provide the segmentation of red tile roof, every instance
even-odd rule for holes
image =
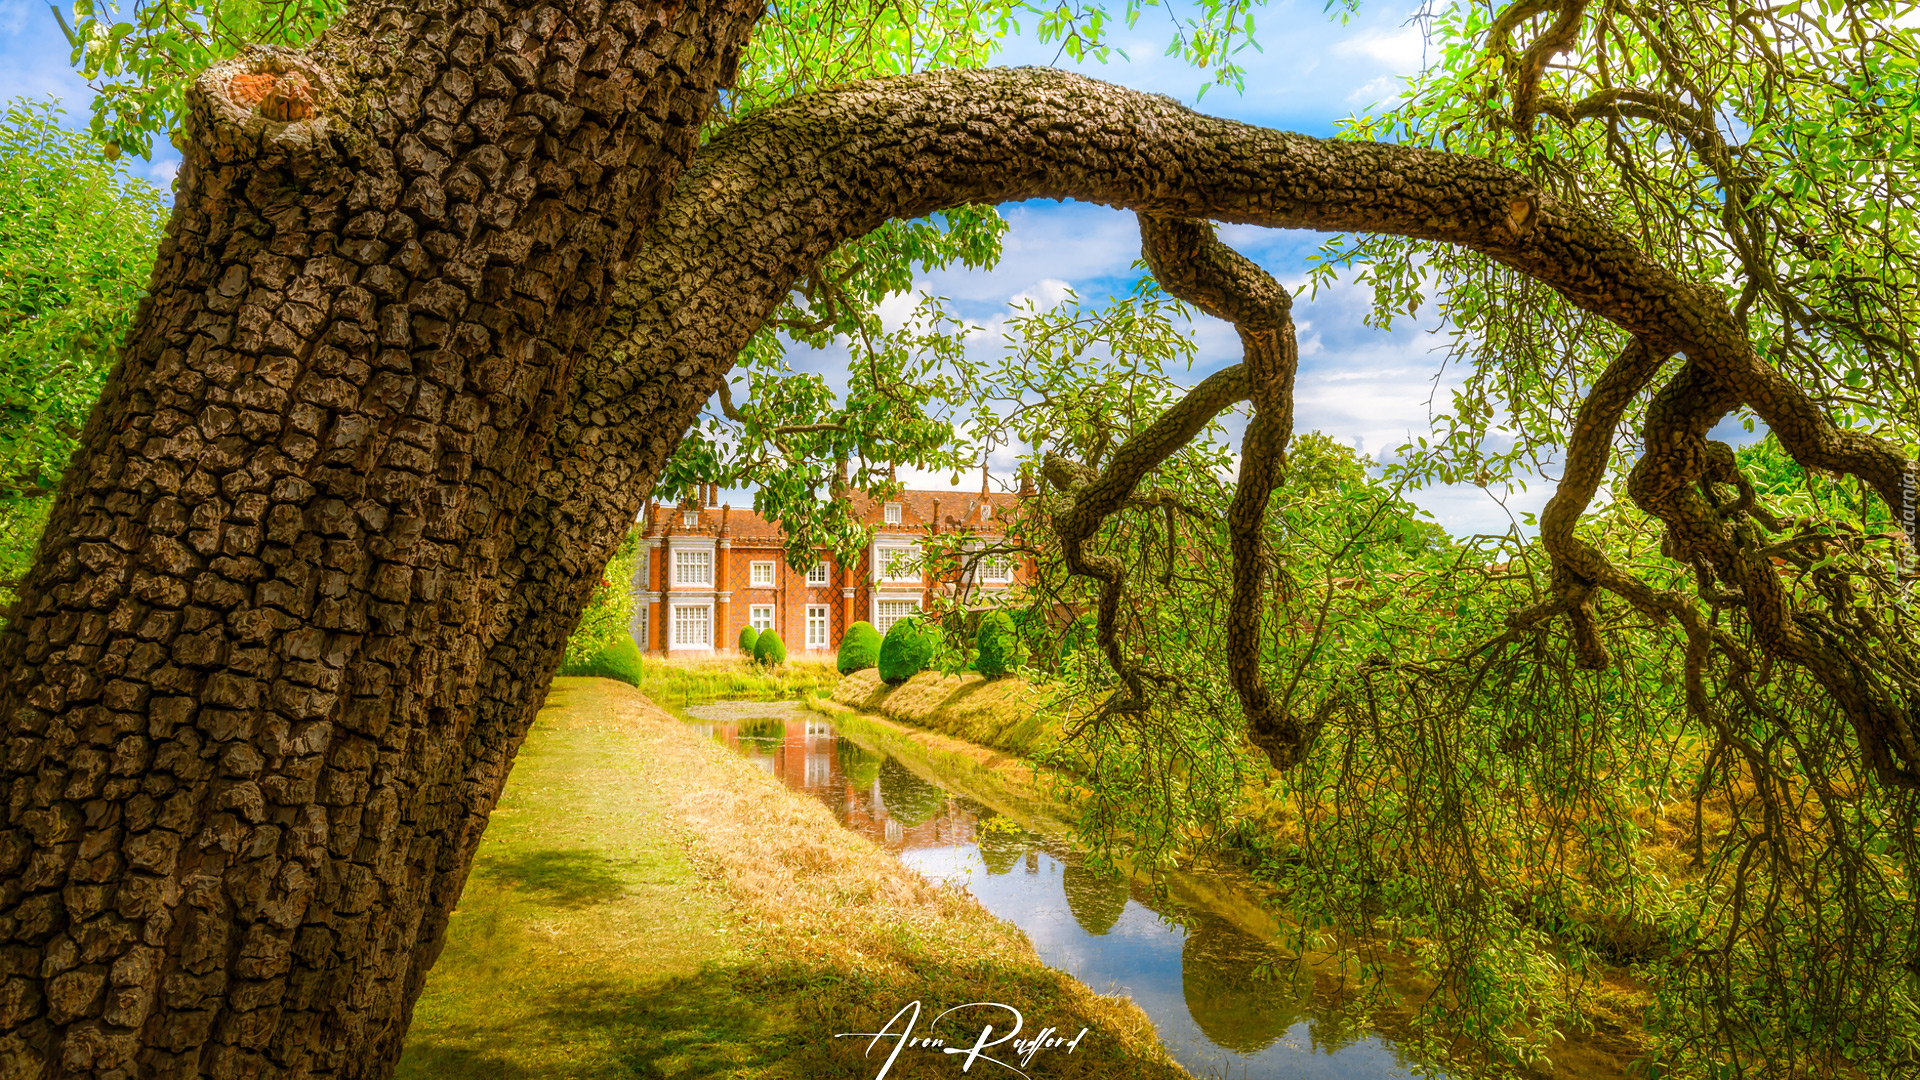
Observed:
[[[951,532],[966,529],[979,534],[1000,534],[1003,517],[1021,504],[1022,496],[1011,493],[907,490],[890,500],[877,500],[857,491],[847,497],[856,519],[883,532],[924,532],[938,516],[938,531]],[[645,535],[708,535],[736,540],[761,540],[784,544],[785,535],[778,525],[749,510],[725,506],[701,508],[650,504]],[[885,503],[896,502],[901,505],[901,522],[892,525],[885,523]],[[699,515],[696,526],[686,527],[682,515],[691,510]],[[994,509],[991,517],[983,522],[979,514],[983,505],[990,503]]]

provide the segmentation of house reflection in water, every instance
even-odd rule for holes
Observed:
[[[894,760],[835,734],[829,722],[788,703],[698,705],[696,727],[825,805],[848,827],[901,854],[904,862],[935,878],[963,885],[989,910],[1021,927],[1045,961],[1098,988],[1120,988],[1148,1013],[1173,1056],[1197,1074],[1226,1075],[1253,1080],[1388,1080],[1414,1074],[1402,1052],[1336,1011],[1314,1002],[1312,978],[1270,942],[1256,939],[1215,909],[1178,906],[1140,883],[1093,868],[1063,840],[1035,834],[992,808],[943,790]],[[1422,1075],[1445,1078],[1429,1066]],[[782,712],[785,720],[755,712]]]
[[[834,732],[829,720],[796,716],[785,720],[776,717],[748,718],[695,725],[790,786],[822,801],[845,826],[891,849],[943,848],[975,843],[975,814],[940,788],[924,780],[894,760],[868,750]]]

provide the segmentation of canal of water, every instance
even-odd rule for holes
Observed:
[[[847,826],[887,848],[930,878],[960,884],[991,912],[1023,929],[1043,961],[1074,976],[1097,991],[1128,995],[1148,1014],[1173,1057],[1198,1077],[1369,1080],[1444,1074],[1411,1063],[1400,1048],[1313,1001],[1310,983],[1287,975],[1296,965],[1234,919],[1224,904],[1170,903],[1124,877],[1095,873],[1062,837],[1030,829],[1010,813],[953,790],[966,787],[923,761],[911,766],[792,702],[716,702],[684,709],[696,727],[826,806]]]

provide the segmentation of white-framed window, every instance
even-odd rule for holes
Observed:
[[[646,603],[638,603],[630,631],[635,641],[643,651],[650,650],[653,646],[649,631],[649,609]]]
[[[1012,560],[1003,554],[987,554],[979,557],[976,565],[979,578],[982,582],[1004,583],[1012,581],[1013,567]]]
[[[877,630],[883,635],[898,621],[912,616],[919,611],[919,602],[914,600],[878,600],[876,604],[876,616],[874,624]]]
[[[812,565],[807,571],[806,580],[809,586],[824,586],[830,584],[830,567],[827,560],[821,560]]]
[[[876,579],[884,581],[916,581],[921,577],[916,552],[912,545],[881,545],[876,547]]]
[[[750,614],[749,623],[757,632],[763,632],[774,628],[774,605],[752,605],[749,610]]]
[[[980,511],[980,519],[983,521],[988,521],[992,519],[993,513],[993,505],[989,502],[983,502]]]
[[[811,650],[820,650],[828,648],[830,636],[830,605],[808,605],[806,609],[806,647]]]
[[[771,561],[755,561],[750,564],[750,587],[773,587],[775,580],[774,568],[775,564]]]
[[[700,516],[698,511],[688,510],[683,512],[683,527],[689,529],[697,528],[699,524],[699,520]]]
[[[884,523],[895,525],[902,523],[902,506],[898,503],[885,503],[884,508]]]
[[[683,550],[675,552],[675,564],[674,585],[712,585],[713,553],[708,550]]]
[[[711,647],[711,609],[705,605],[685,605],[673,607],[673,645],[683,647]]]

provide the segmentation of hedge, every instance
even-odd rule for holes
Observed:
[[[977,658],[975,664],[976,670],[989,679],[997,678],[1024,665],[1027,659],[1027,647],[1010,615],[1003,611],[991,611],[982,616],[976,638]]]
[[[934,652],[934,640],[917,618],[907,618],[894,623],[881,643],[876,664],[881,678],[885,683],[894,684],[904,682],[925,669]]]
[[[850,625],[843,636],[837,660],[837,669],[844,675],[875,666],[882,642],[878,631],[869,622],[859,621]]]

